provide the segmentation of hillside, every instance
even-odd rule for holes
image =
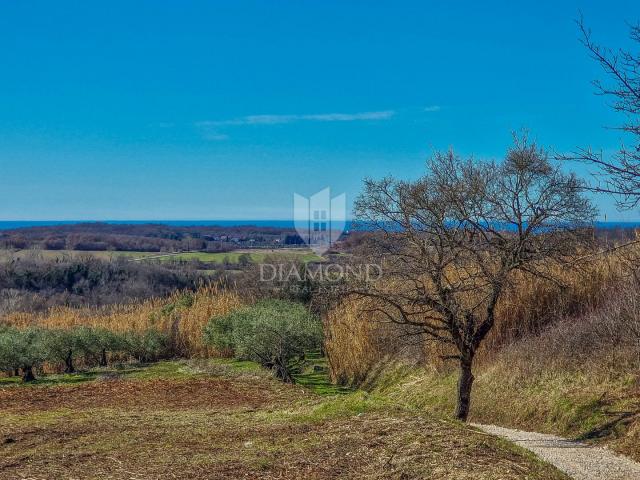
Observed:
[[[281,384],[251,363],[222,361],[163,362],[149,367],[129,367],[122,370],[100,370],[78,375],[54,376],[30,387],[0,386],[0,436],[3,454],[0,463],[3,478],[196,478],[200,479],[275,478],[324,479],[329,478],[517,479],[561,480],[567,477],[518,449],[466,426],[427,414],[391,406],[383,397],[357,392],[322,397],[302,387]]]

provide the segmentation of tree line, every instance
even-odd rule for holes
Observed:
[[[176,290],[192,290],[205,281],[211,280],[186,265],[176,265],[168,262],[164,263],[131,262],[123,258],[104,260],[89,256],[82,257],[67,257],[54,260],[38,258],[26,258],[0,263],[0,315],[18,311],[41,311],[56,305],[77,306],[95,306],[120,303],[129,303],[148,298],[165,296]]]
[[[9,327],[0,327],[0,371],[6,371],[12,375],[21,376],[24,382],[35,381],[35,370],[46,363],[53,368],[62,367],[65,373],[75,373],[77,361],[86,367],[96,366],[107,367],[110,358],[133,359],[139,362],[151,362],[170,355],[169,340],[167,335],[153,329],[142,332],[129,331],[121,333],[110,331],[106,329],[82,326],[68,329],[49,329],[33,327],[22,330]]]
[[[194,226],[184,227],[156,224],[108,224],[100,222],[65,225],[42,226],[0,231],[0,249],[22,249],[37,248],[47,250],[108,251],[140,251],[147,252],[205,250],[213,252],[223,252],[237,248],[238,243],[251,241],[255,243],[276,243],[280,241],[294,243],[290,238],[296,234],[293,230],[273,227],[241,226],[232,227],[210,226]]]

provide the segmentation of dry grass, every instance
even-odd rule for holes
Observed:
[[[219,288],[216,284],[203,286],[195,292],[176,292],[168,298],[155,298],[136,304],[108,306],[103,308],[90,308],[80,309],[64,307],[56,307],[42,314],[16,313],[8,315],[5,319],[5,323],[20,328],[31,326],[39,326],[49,328],[68,328],[80,325],[102,327],[113,331],[122,332],[131,330],[140,332],[154,328],[170,336],[175,353],[186,357],[199,356],[208,356],[214,354],[210,347],[203,343],[203,328],[212,316],[223,315],[240,306],[244,302],[235,292]]]
[[[384,358],[389,349],[383,344],[381,336],[382,327],[364,318],[360,312],[366,309],[367,299],[358,299],[351,302],[345,302],[339,305],[328,313],[324,323],[325,341],[325,349],[327,353],[329,366],[333,381],[343,385],[356,385],[363,381],[370,369]]]
[[[521,277],[499,304],[495,328],[485,342],[475,364],[475,380],[470,420],[556,434],[604,443],[640,461],[640,287],[628,262],[629,256],[610,255],[591,259],[578,270],[556,270],[556,275],[567,288],[537,279]],[[384,393],[399,403],[451,415],[454,409],[457,374],[456,364],[442,362],[438,357],[444,352],[439,345],[424,345],[422,357],[415,355],[402,363],[389,366],[389,356],[397,352],[403,341],[389,334],[389,327],[366,313],[366,304],[347,301],[329,314],[327,320],[331,337],[327,347],[333,379],[360,383],[365,388]],[[630,255],[637,258],[637,249]]]
[[[557,282],[515,273],[514,286],[504,294],[496,309],[496,321],[493,329],[483,343],[477,357],[478,362],[490,361],[495,352],[521,338],[542,332],[548,325],[565,316],[581,316],[599,306],[623,283],[629,281],[630,271],[628,263],[618,255],[597,256],[592,261],[581,263],[578,268],[554,267],[552,273]],[[327,335],[327,352],[334,380],[350,384],[357,383],[367,376],[372,366],[383,358],[411,351],[414,360],[426,359],[432,365],[441,366],[440,356],[449,352],[440,344],[422,343],[420,355],[416,355],[416,337],[402,337],[405,331],[387,322],[380,316],[369,312],[371,306],[366,301],[348,299],[328,313],[325,323]]]
[[[389,406],[361,393],[331,398],[320,398],[296,386],[285,385],[270,378],[249,373],[219,377],[205,373],[186,373],[188,378],[182,378],[174,371],[170,378],[118,379],[95,381],[72,387],[4,387],[9,390],[0,406],[0,470],[2,478],[109,479],[113,478],[166,479],[226,479],[249,478],[276,479],[376,478],[380,479],[507,480],[565,480],[565,476],[527,454],[496,439],[455,423],[445,422],[428,415]],[[63,389],[83,400],[71,405],[56,405]],[[29,399],[27,416],[20,395]],[[189,364],[182,363],[181,372]]]
[[[612,276],[611,283],[604,282],[602,272],[596,271],[600,276],[591,284],[576,277],[569,290],[561,293],[557,304],[543,298],[540,302],[549,312],[542,323],[528,323],[527,308],[508,309],[507,321],[513,321],[513,311],[522,311],[524,326],[506,345],[500,332],[492,339],[497,348],[489,355],[485,352],[475,364],[475,378],[470,419],[474,421],[562,435],[605,444],[640,461],[640,287],[634,281],[622,275]],[[414,357],[411,367],[406,363],[367,365],[367,378],[362,384],[364,388],[378,391],[402,404],[450,415],[454,411],[457,368],[453,363],[447,364],[432,359],[426,363]],[[530,306],[540,288],[524,289],[517,297]],[[350,329],[351,332],[375,335],[375,327],[368,330]],[[572,304],[583,298],[586,306],[575,309]],[[386,354],[384,346],[376,354],[380,359]],[[542,316],[545,310],[541,306],[534,315]],[[350,318],[365,322],[352,312]],[[499,322],[505,322],[505,317],[499,317]]]

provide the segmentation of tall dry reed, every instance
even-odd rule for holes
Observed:
[[[516,273],[513,286],[503,296],[496,309],[496,321],[493,329],[485,340],[478,355],[478,362],[488,362],[502,347],[528,335],[540,333],[551,323],[563,317],[579,317],[600,305],[622,285],[630,281],[630,269],[628,263],[618,255],[601,255],[570,268],[555,265],[550,272],[555,281]],[[370,306],[363,300],[347,299],[327,314],[325,321],[326,347],[333,378],[341,383],[356,383],[364,379],[377,361],[404,349],[408,342],[416,343],[416,337],[406,336],[406,331],[383,320],[370,312]],[[441,357],[449,352],[441,344],[423,343],[421,351],[431,364],[438,367],[442,366]]]
[[[38,326],[46,328],[67,328],[84,325],[105,328],[116,332],[133,331],[141,332],[153,328],[169,335],[175,354],[187,357],[215,355],[215,351],[203,342],[203,328],[211,317],[228,313],[242,305],[243,301],[237,293],[223,289],[216,284],[203,286],[194,292],[182,291],[174,292],[169,298],[154,298],[136,304],[114,305],[98,308],[83,308],[55,307],[42,314],[14,313],[5,317],[5,323],[18,328],[25,328],[31,326]]]

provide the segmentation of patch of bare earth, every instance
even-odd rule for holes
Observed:
[[[240,478],[289,479],[363,478],[418,479],[560,479],[564,477],[551,467],[535,461],[489,436],[440,420],[395,409],[378,409],[357,415],[317,415],[316,407],[324,401],[296,387],[286,386],[269,379],[196,378],[189,380],[163,380],[94,382],[71,387],[12,388],[0,390],[0,479],[236,479]]]
[[[285,387],[264,389],[260,387],[265,383],[261,379],[196,378],[175,380],[156,379],[150,380],[112,380],[98,381],[72,386],[13,388],[0,389],[0,409],[11,412],[59,409],[118,408],[154,409],[217,408],[256,408],[272,403],[277,403],[299,397],[303,392],[298,389],[293,390]]]

